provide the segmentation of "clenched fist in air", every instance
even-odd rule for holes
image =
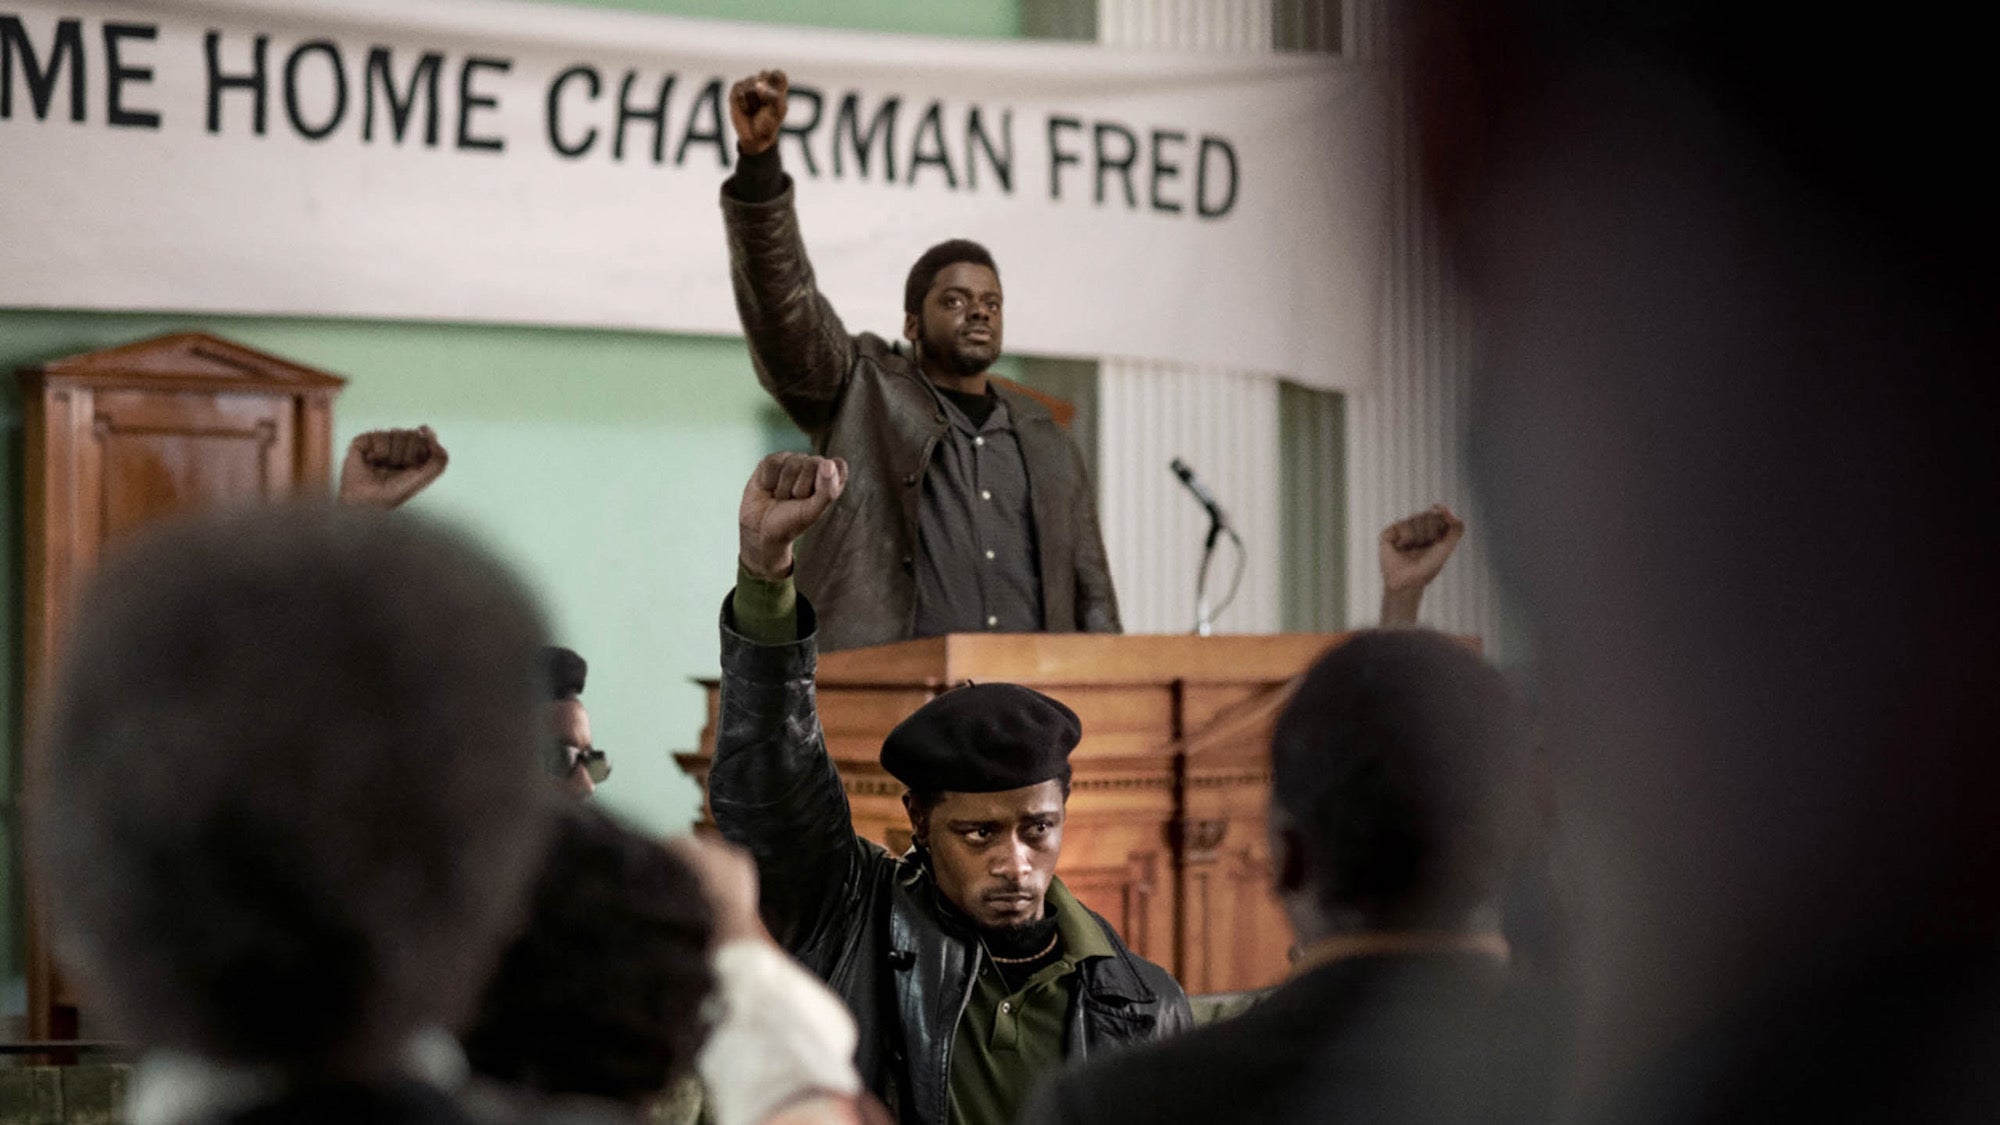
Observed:
[[[1390,524],[1380,535],[1378,551],[1384,586],[1382,625],[1414,625],[1423,590],[1437,577],[1465,532],[1465,523],[1447,507],[1440,504]]]
[[[339,476],[338,501],[345,505],[395,509],[415,496],[444,474],[449,456],[434,432],[427,425],[414,429],[375,430],[359,434],[350,444]]]
[[[739,510],[739,528],[742,565],[756,576],[773,579],[789,576],[793,567],[792,544],[830,508],[846,487],[848,467],[844,459],[781,452],[762,459],[746,485]]]
[[[755,155],[770,149],[776,142],[786,114],[789,84],[782,70],[768,70],[736,82],[730,91],[729,104],[730,118],[744,155]]]

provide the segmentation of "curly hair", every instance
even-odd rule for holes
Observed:
[[[464,539],[409,517],[326,507],[251,511],[176,522],[128,541],[108,559],[82,596],[51,705],[33,818],[38,865],[47,874],[58,940],[86,976],[111,1023],[142,1047],[170,1047],[225,1062],[274,1066],[304,1077],[377,1063],[424,1026],[458,1027],[519,918],[557,801],[536,764],[547,688],[539,653],[546,631],[526,592],[501,565]]]
[[[589,1095],[637,1105],[652,1099],[690,1069],[710,1029],[703,1009],[716,984],[707,958],[714,922],[695,873],[660,845],[588,806],[577,806],[561,820],[536,889],[526,929],[505,954],[464,1043],[470,1063],[482,1075],[547,1093]]]
[[[1362,632],[1315,663],[1279,718],[1272,739],[1272,806],[1305,840],[1310,878],[1323,906],[1358,910],[1382,920],[1417,924],[1449,921],[1496,898],[1526,832],[1533,791],[1527,728],[1515,695],[1500,673],[1466,648],[1442,635],[1419,630]]]
[[[587,677],[588,664],[576,651],[560,646],[550,646],[543,649],[553,698],[558,701],[575,699],[583,692]]]

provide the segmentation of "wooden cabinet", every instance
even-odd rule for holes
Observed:
[[[1268,740],[1275,719],[1304,670],[1342,635],[1198,636],[953,635],[823,655],[818,664],[818,701],[829,748],[848,792],[856,832],[899,853],[910,843],[901,784],[881,770],[877,757],[883,738],[896,723],[947,686],[968,680],[1024,683],[1064,701],[1081,719],[1083,739],[1072,757],[1074,776],[1058,873],[1083,901],[1111,921],[1135,951],[1171,970],[1191,994],[1225,992],[1276,984],[1288,971],[1289,928],[1270,889],[1266,817],[1270,779]],[[716,687],[708,680],[709,710],[699,752],[677,756],[682,768],[705,785],[715,737]]]
[[[282,499],[298,491],[324,495],[329,485],[332,401],[346,380],[204,334],[180,334],[53,361],[19,371],[25,428],[23,646],[26,696],[32,713],[56,664],[70,602],[105,548],[130,530],[177,512]],[[38,892],[32,869],[28,872],[29,1034],[34,1038],[70,1038],[76,1031],[75,1000],[52,969],[35,904]],[[23,778],[36,778],[40,766],[31,745],[24,750]]]

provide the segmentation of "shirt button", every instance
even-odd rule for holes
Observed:
[[[991,491],[982,489],[980,493],[980,498],[984,501],[990,501],[992,497]]]
[[[995,551],[989,549],[984,552],[984,557],[988,560],[994,560],[996,556]]]
[[[985,443],[983,436],[975,436],[974,445],[979,447],[983,447]]]
[[[1012,1009],[1011,1001],[1003,1001],[1000,1006],[1000,1010],[1002,1014],[1007,1014],[1011,1013]]]
[[[989,628],[997,627],[999,622],[997,616],[987,616],[986,623]]]

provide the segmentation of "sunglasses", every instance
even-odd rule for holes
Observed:
[[[560,742],[556,748],[556,761],[561,767],[556,771],[559,776],[566,776],[580,766],[594,784],[601,784],[610,776],[612,767],[604,750],[593,747],[584,748]]]

